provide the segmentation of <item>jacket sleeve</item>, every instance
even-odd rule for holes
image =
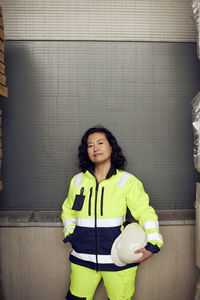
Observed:
[[[74,200],[73,198],[73,194],[74,178],[73,178],[70,184],[70,186],[67,198],[65,200],[62,206],[62,211],[61,218],[63,222],[64,228],[63,230],[64,234],[64,243],[70,242],[71,240],[72,234],[74,231],[76,224],[75,212],[72,208]]]
[[[161,235],[159,232],[159,227],[158,218],[156,214],[154,209],[149,205],[149,198],[145,191],[141,182],[135,178],[136,180],[132,184],[129,190],[128,195],[127,204],[130,211],[132,215],[135,219],[139,221],[140,226],[142,226],[146,233],[147,237],[147,244],[145,248],[153,253],[157,253],[160,249],[160,248],[163,244],[163,240]]]

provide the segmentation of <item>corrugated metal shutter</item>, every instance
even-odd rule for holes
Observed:
[[[101,0],[62,0],[58,1],[52,0],[2,0],[1,2],[4,12],[4,20],[6,31],[6,38],[9,40],[106,40],[113,41],[117,40],[122,41],[150,41],[191,42],[196,41],[196,31],[192,15],[191,0],[133,0]]]
[[[191,101],[199,89],[200,63],[196,56],[196,45],[192,43],[111,42],[54,41],[6,41],[6,67],[10,92],[8,101],[3,105],[3,139],[4,157],[3,174],[4,190],[0,197],[0,210],[59,210],[66,195],[68,183],[73,175],[80,172],[77,166],[77,152],[82,134],[90,127],[101,124],[110,129],[116,137],[128,160],[127,172],[132,173],[144,183],[145,190],[149,193],[152,207],[163,209],[185,209],[192,208],[195,197],[195,170],[193,166],[192,147]]]

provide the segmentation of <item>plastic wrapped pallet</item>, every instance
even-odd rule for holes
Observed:
[[[192,103],[192,121],[194,137],[194,149],[193,153],[194,157],[194,165],[198,172],[200,172],[200,91],[193,100]]]

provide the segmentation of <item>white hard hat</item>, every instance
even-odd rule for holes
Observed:
[[[124,266],[129,263],[132,263],[137,260],[143,256],[143,253],[135,253],[135,251],[146,246],[147,242],[145,233],[138,223],[132,223],[128,225],[127,225],[124,230],[115,240],[112,246],[111,253],[111,257],[115,265],[120,266]]]

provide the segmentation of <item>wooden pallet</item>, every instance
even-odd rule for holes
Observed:
[[[0,100],[3,100],[2,97],[8,98],[8,89],[6,86],[6,80],[4,52],[5,48],[5,37],[4,32],[3,13],[1,5],[0,8]],[[2,110],[0,110],[0,191],[4,190],[3,189],[3,184],[1,174],[2,174],[1,170],[2,166],[3,150],[2,149]],[[1,293],[1,284],[0,287],[0,300],[4,299],[1,297],[3,297]]]
[[[0,9],[0,96],[8,98],[8,90],[6,86],[5,65],[4,55],[5,43],[4,27],[3,18],[3,12],[1,6]]]

